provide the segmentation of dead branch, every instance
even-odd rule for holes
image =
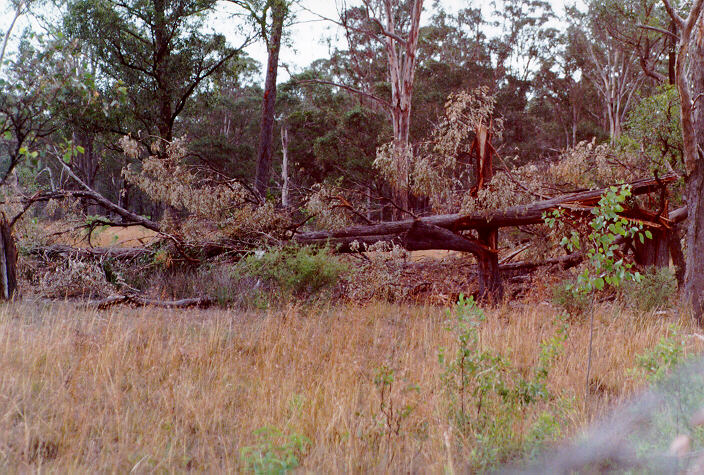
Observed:
[[[104,258],[127,259],[132,259],[154,255],[155,251],[151,249],[143,247],[127,247],[125,248],[111,247],[78,248],[65,245],[53,245],[44,247],[36,247],[29,250],[29,255],[40,257],[45,259],[68,258],[68,257],[77,258],[97,259]]]
[[[216,301],[208,297],[179,299],[181,300],[166,301],[150,299],[134,295],[116,295],[100,300],[93,300],[85,303],[86,306],[102,310],[118,305],[125,304],[137,306],[141,306],[165,308],[193,308],[191,307],[206,308],[212,306]]]
[[[83,188],[82,194],[74,193],[77,196],[82,196],[89,198],[104,208],[120,216],[128,221],[138,223],[146,228],[159,233],[162,233],[160,226],[155,222],[142,216],[136,214],[110,201],[94,190],[81,180],[61,159],[57,157],[57,161],[68,175],[79,185]]]

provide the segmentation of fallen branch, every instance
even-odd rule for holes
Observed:
[[[558,265],[563,269],[568,269],[577,265],[584,259],[584,255],[580,252],[576,252],[571,254],[557,258],[548,259],[544,261],[532,262],[519,262],[499,265],[499,268],[502,273],[508,273],[512,275],[520,275],[524,273],[529,273],[540,267]]]
[[[112,212],[129,221],[140,224],[146,228],[161,234],[162,232],[159,225],[155,222],[142,216],[136,214],[112,202],[93,189],[84,182],[58,157],[57,162],[61,165],[65,172],[78,184],[83,188],[82,193],[73,193],[77,196],[81,196],[89,198],[104,208]]]
[[[134,295],[116,295],[101,300],[85,302],[85,306],[96,308],[100,310],[106,309],[116,305],[125,304],[129,304],[137,306],[144,306],[164,308],[193,308],[191,307],[206,308],[212,306],[216,301],[208,297],[180,299],[182,300],[165,301],[145,298]]]
[[[80,248],[64,245],[54,245],[43,247],[36,247],[29,250],[29,254],[47,259],[52,259],[60,257],[64,258],[68,257],[81,258],[104,258],[131,259],[153,255],[154,251],[148,248],[142,247],[127,247],[123,248],[117,247],[106,247]]]

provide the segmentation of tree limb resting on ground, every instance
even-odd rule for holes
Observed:
[[[170,301],[165,301],[146,298],[134,295],[116,295],[101,300],[87,301],[86,306],[99,309],[100,310],[109,308],[116,305],[125,304],[129,304],[139,306],[145,306],[165,308],[192,308],[190,307],[206,308],[211,306],[215,303],[214,299],[208,297],[196,298],[192,298]]]

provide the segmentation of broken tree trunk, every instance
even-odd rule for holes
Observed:
[[[652,239],[647,239],[642,243],[637,239],[634,240],[634,259],[637,264],[646,267],[654,266],[660,268],[669,266],[670,254],[669,230],[664,229],[662,230],[652,230]]]
[[[440,249],[474,253],[475,254],[484,253],[492,253],[491,249],[485,246],[478,241],[457,234],[444,228],[430,224],[423,223],[422,221],[415,221],[409,230],[401,236],[400,243],[404,248],[410,251],[423,250],[431,250]]]
[[[498,227],[486,229],[478,229],[478,235],[479,241],[493,252],[476,253],[479,269],[479,284],[478,299],[484,301],[490,300],[499,301],[503,296],[503,285],[499,271],[498,252]],[[476,173],[477,177],[477,184],[469,193],[475,197],[493,179],[493,165],[490,127],[479,125],[476,130],[476,134],[473,149],[476,153],[477,161]]]
[[[437,249],[470,252],[476,256],[479,266],[479,298],[499,300],[503,292],[497,248],[498,229],[502,227],[517,226],[542,223],[544,214],[554,209],[563,208],[576,213],[588,213],[609,188],[581,191],[524,205],[514,206],[501,211],[486,213],[437,215],[415,219],[349,227],[341,230],[300,233],[294,236],[294,240],[301,244],[333,244],[339,252],[357,251],[380,241],[399,243],[409,250]],[[634,210],[627,210],[623,213],[626,218],[644,225],[656,231],[664,232],[676,222],[686,217],[686,210],[678,209],[669,214],[667,219]],[[644,179],[630,183],[632,195],[641,195],[658,190],[663,184],[677,180],[674,174],[658,179]],[[471,239],[457,233],[473,229],[477,231],[478,239]],[[666,244],[658,244],[667,251],[668,240],[662,239]]]
[[[479,284],[478,299],[500,301],[503,297],[503,285],[499,269],[498,254],[498,231],[495,229],[485,230],[478,230],[479,242],[489,248],[490,252],[482,252],[475,255],[478,261],[479,273]]]
[[[13,296],[17,287],[16,266],[18,256],[17,251],[12,234],[12,227],[4,217],[0,223],[0,285],[2,289],[0,297],[4,300],[10,300]]]

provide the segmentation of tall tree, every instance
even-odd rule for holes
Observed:
[[[286,21],[291,17],[292,0],[230,0],[246,11],[250,20],[257,30],[259,36],[266,44],[268,55],[265,80],[264,95],[261,112],[260,133],[255,182],[256,189],[261,197],[265,196],[271,176],[273,152],[273,135],[275,120],[275,109],[277,90],[277,76],[282,38]]]
[[[678,37],[677,57],[675,67],[675,79],[681,103],[681,121],[684,151],[686,194],[688,214],[688,221],[686,239],[686,268],[682,298],[686,304],[691,306],[695,316],[700,325],[704,324],[704,243],[704,151],[704,104],[697,100],[704,92],[704,18],[701,13],[704,8],[704,0],[696,0],[686,18],[679,15],[669,0],[663,0],[664,5],[676,26]],[[689,68],[691,78],[687,78],[687,68]]]
[[[598,17],[592,11],[585,17],[572,8],[572,18],[574,22],[569,31],[573,52],[578,55],[581,69],[597,91],[601,100],[606,127],[612,144],[622,133],[622,125],[635,94],[643,81],[645,74],[639,63],[638,53],[612,37],[603,25],[597,21]]]
[[[381,42],[385,48],[391,94],[390,102],[379,98],[378,102],[386,106],[390,113],[393,130],[392,152],[395,165],[395,195],[399,206],[404,209],[410,209],[409,182],[412,154],[410,143],[411,115],[421,15],[423,11],[423,0],[362,0],[363,6],[358,11],[362,12],[364,21],[361,26],[351,23],[349,14],[352,10],[345,10],[341,18],[343,26],[348,30],[352,30]]]
[[[125,88],[129,108],[142,131],[168,141],[173,138],[175,122],[194,93],[227,62],[237,57],[249,39],[237,48],[229,47],[223,35],[202,33],[204,15],[214,7],[216,0],[69,0],[67,13],[64,18],[64,28],[69,37],[78,37],[90,48],[99,65],[99,73],[109,84]]]

